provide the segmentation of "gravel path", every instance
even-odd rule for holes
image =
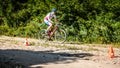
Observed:
[[[34,68],[62,68],[60,67],[67,68],[94,68],[119,68],[120,66],[120,49],[118,48],[114,48],[115,55],[116,57],[111,59],[107,57],[108,53],[108,49],[109,45],[105,45],[91,44],[92,45],[84,44],[67,44],[69,43],[62,44],[58,44],[52,41],[44,44],[40,44],[42,43],[38,40],[36,39],[30,39],[28,38],[29,43],[30,41],[30,46],[25,46],[25,38],[14,37],[0,36],[0,68]]]

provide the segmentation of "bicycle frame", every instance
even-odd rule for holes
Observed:
[[[49,36],[52,37],[54,34],[59,28],[59,26],[57,24],[54,28],[54,29],[49,32]]]

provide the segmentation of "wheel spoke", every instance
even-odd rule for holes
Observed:
[[[47,41],[47,37],[46,39],[45,34],[46,36],[45,31],[44,29],[42,30],[40,30],[38,34],[38,39],[39,39],[41,44],[45,43]]]
[[[55,35],[55,40],[61,43],[64,43],[66,39],[66,32],[64,30],[60,30],[56,32]]]

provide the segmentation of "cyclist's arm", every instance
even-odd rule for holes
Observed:
[[[48,21],[52,23],[54,22],[48,17]]]
[[[54,16],[55,22],[59,22],[55,14]]]

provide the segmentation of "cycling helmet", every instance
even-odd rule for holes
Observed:
[[[56,12],[56,8],[54,8],[53,7],[52,12]]]

